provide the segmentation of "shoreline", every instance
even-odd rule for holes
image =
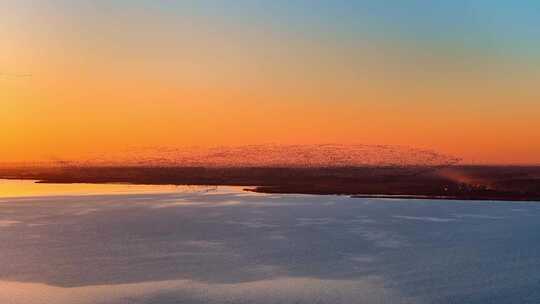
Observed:
[[[20,180],[33,181],[39,184],[78,184],[101,185],[117,185],[150,186],[182,186],[235,187],[241,187],[243,191],[264,194],[280,194],[324,196],[328,195],[347,196],[353,198],[384,199],[419,200],[440,200],[451,201],[455,200],[468,201],[484,201],[507,202],[523,202],[540,203],[540,197],[520,197],[476,196],[455,196],[433,195],[403,194],[358,194],[331,192],[281,191],[275,189],[266,189],[263,187],[255,185],[235,184],[182,184],[160,183],[145,183],[121,182],[63,181],[57,181],[39,180],[16,178],[6,178],[2,177],[1,179],[8,180]]]
[[[220,186],[237,186],[244,187],[246,191],[274,194],[348,195],[354,198],[376,198],[451,200],[523,201],[540,202],[540,166],[522,167],[498,166],[454,166],[444,168],[416,167],[390,168],[386,167],[314,168],[205,168],[183,167],[93,167],[0,169],[0,179],[34,180],[38,183],[47,183],[70,184],[77,183],[100,184],[167,185]]]

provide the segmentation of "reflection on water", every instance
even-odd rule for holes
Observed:
[[[179,192],[192,192],[217,191],[218,188],[214,186],[187,186],[165,185],[139,185],[115,183],[103,184],[86,184],[82,183],[66,184],[60,184],[38,183],[33,180],[4,180],[0,179],[0,197],[18,197],[64,195],[88,195],[103,194],[156,193]],[[242,187],[219,187],[219,191],[238,191]]]
[[[55,303],[83,304],[106,303],[160,303],[165,304],[188,303],[331,303],[414,303],[412,299],[407,300],[392,294],[390,290],[385,289],[378,280],[369,278],[361,280],[324,280],[308,278],[283,278],[242,283],[226,284],[212,284],[183,280],[95,286],[89,286],[70,288],[55,287],[42,284],[36,284],[9,282],[0,282],[0,303],[50,304]]]
[[[106,185],[47,185],[16,181],[2,181],[0,187],[4,191],[0,203],[0,303],[20,304],[49,303],[69,304],[77,303],[428,303],[540,303],[540,204],[414,200],[354,199],[342,196],[260,195],[236,188]]]

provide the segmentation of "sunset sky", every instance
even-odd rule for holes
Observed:
[[[0,162],[44,160],[120,150],[138,146],[240,145],[270,143],[295,144],[333,143],[391,144],[433,149],[461,157],[467,162],[498,163],[540,163],[540,0],[369,1],[333,0],[214,0],[153,1],[149,0],[86,1],[78,0],[38,1],[18,0],[0,2]]]

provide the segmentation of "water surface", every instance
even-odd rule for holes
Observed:
[[[23,181],[0,181],[0,303],[21,304],[46,303],[70,304],[75,303],[420,303],[540,303],[540,203],[480,202],[386,199],[355,199],[344,196],[276,195],[245,192],[239,187],[195,187],[104,185],[46,185]]]

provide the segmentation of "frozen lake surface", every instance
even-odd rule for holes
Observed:
[[[494,303],[540,303],[540,203],[369,199],[350,198],[345,196],[271,195],[246,192],[239,188],[106,185],[45,185],[24,181],[0,181],[0,303],[12,304],[171,303]]]

